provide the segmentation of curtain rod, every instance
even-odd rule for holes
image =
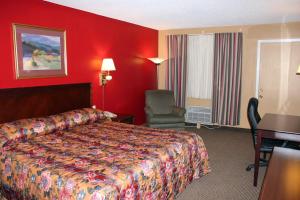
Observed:
[[[196,34],[187,34],[188,36],[192,36],[205,35],[213,35],[215,33],[198,33]]]
[[[240,31],[237,32],[223,32],[209,33],[199,33],[187,34],[185,35],[191,36],[206,35],[213,35],[217,33],[244,33]],[[181,33],[177,34],[166,34],[169,35],[183,35],[186,33],[179,34]]]

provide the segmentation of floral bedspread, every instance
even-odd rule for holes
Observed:
[[[169,130],[161,130],[107,121],[100,123],[93,123],[77,126],[64,130],[58,130],[52,133],[40,134],[22,141],[13,142],[1,148],[0,165],[1,185],[8,190],[13,190],[17,196],[27,199],[74,199],[78,200],[89,199],[93,200],[116,199],[174,199],[178,193],[182,192],[191,181],[206,174],[210,171],[207,151],[201,137],[192,132],[180,132]]]

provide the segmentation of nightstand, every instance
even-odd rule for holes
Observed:
[[[116,113],[117,117],[113,118],[112,119],[111,117],[112,121],[123,123],[132,124],[134,123],[134,116],[129,114],[124,114]]]

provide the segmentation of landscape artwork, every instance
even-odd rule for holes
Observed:
[[[55,30],[44,28],[28,26],[20,25],[14,25],[14,39],[16,62],[16,78],[35,78],[57,76],[67,76],[66,61],[65,36],[65,31]]]
[[[24,70],[49,70],[53,69],[54,70],[61,69],[61,54],[60,37],[52,36],[40,35],[34,34],[22,33],[21,36],[22,40],[23,58],[23,66]]]

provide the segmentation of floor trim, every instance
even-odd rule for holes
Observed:
[[[219,127],[218,125],[218,129],[219,128],[227,130],[238,131],[247,133],[250,132],[250,129],[248,128],[235,127],[225,126],[221,126]],[[197,125],[194,123],[185,122],[185,125],[188,127],[195,127],[196,129]],[[213,127],[214,127],[214,125],[208,125],[206,126]],[[203,127],[202,125],[201,129]]]

